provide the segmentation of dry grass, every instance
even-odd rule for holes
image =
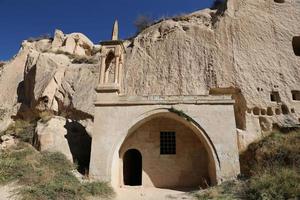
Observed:
[[[32,144],[35,131],[36,123],[36,121],[17,120],[12,124],[10,125],[6,131],[0,132],[0,136],[5,135],[12,135],[24,142],[26,142]]]
[[[287,133],[274,132],[274,133],[260,141],[250,145],[247,150],[240,155],[241,168],[243,179],[236,181],[223,183],[219,186],[214,187],[207,190],[201,191],[194,194],[197,199],[239,199],[260,200],[267,199],[269,200],[300,199],[300,130]]]
[[[78,179],[70,172],[75,169],[72,163],[67,160],[64,155],[57,153],[43,152],[41,153],[34,149],[31,145],[24,143],[20,143],[17,147],[4,151],[0,153],[0,184],[6,184],[15,180],[21,186],[14,191],[16,195],[20,196],[22,200],[44,200],[53,199],[53,200],[85,199],[89,196],[98,196],[104,198],[110,198],[113,194],[113,190],[105,183],[96,182],[92,183],[80,183]]]
[[[35,132],[36,120],[32,121],[18,120],[5,131],[0,134],[0,136],[8,134],[16,137],[20,142],[14,147],[0,151],[0,185],[5,185],[11,182],[16,182],[21,186],[14,190],[14,194],[21,198],[21,200],[65,200],[74,199],[78,200],[85,199],[89,196],[98,196],[105,199],[112,197],[114,193],[112,189],[108,184],[100,182],[86,183],[82,183],[76,178],[72,172],[76,167],[66,159],[64,155],[60,153],[40,152],[35,149],[32,145]],[[44,122],[48,120],[52,115],[48,113],[44,113],[39,117]]]

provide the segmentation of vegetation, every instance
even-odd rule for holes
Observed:
[[[0,132],[0,136],[5,135],[11,135],[17,138],[21,141],[26,142],[32,144],[33,141],[36,124],[36,121],[17,120],[12,124],[10,125],[6,131]]]
[[[95,57],[87,56],[73,56],[73,58],[72,63],[76,64],[80,64],[84,63],[89,64],[94,64],[98,63],[98,61]]]
[[[193,195],[199,199],[248,199],[252,200],[273,199],[300,199],[300,130],[297,131],[293,131],[286,133],[274,132],[269,136],[258,142],[251,144],[246,151],[241,154],[240,159],[242,175],[238,181],[226,182],[219,186],[195,193]]]
[[[0,185],[4,185],[15,181],[18,187],[12,192],[23,200],[55,200],[74,199],[78,200],[85,199],[90,196],[99,196],[103,198],[108,198],[112,197],[114,193],[112,188],[107,183],[97,182],[89,182],[81,183],[75,176],[72,171],[76,170],[76,166],[66,159],[64,155],[60,153],[42,152],[37,151],[32,145],[34,137],[37,120],[31,121],[17,120],[5,131],[0,133],[0,136],[5,135],[11,135],[18,139],[17,145],[8,149],[0,150]],[[52,114],[45,112],[40,115],[39,119],[43,122],[48,121]]]
[[[180,117],[181,117],[188,121],[193,121],[193,119],[181,110],[177,110],[176,108],[172,107],[169,109],[168,110],[168,111],[176,114]]]
[[[17,147],[1,152],[0,157],[0,184],[6,184],[10,182],[15,181],[22,186],[15,189],[15,194],[19,195],[22,200],[43,200],[49,199],[53,200],[60,199],[85,199],[89,196],[99,196],[107,198],[111,197],[113,193],[113,189],[105,183],[96,182],[94,183],[82,183],[74,176],[72,172],[75,168],[62,154],[58,153],[43,152],[41,153],[35,150],[31,145],[24,143],[20,143]]]

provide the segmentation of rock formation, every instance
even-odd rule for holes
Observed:
[[[300,39],[300,5],[300,1],[285,0],[282,4],[272,0],[263,1],[259,0],[228,0],[227,5],[217,10],[206,9],[186,15],[159,21],[144,30],[133,39],[125,41],[126,55],[124,70],[124,95],[211,95],[230,94],[236,100],[235,109],[235,114],[241,150],[264,132],[270,131],[274,125],[291,127],[299,125],[300,115]],[[19,53],[9,62],[0,67],[0,86],[1,90],[0,99],[0,131],[5,129],[12,121],[11,116],[30,118],[42,111],[49,110],[57,115],[74,120],[81,120],[90,135],[94,108],[93,102],[95,93],[94,89],[99,73],[101,45],[94,45],[85,35],[78,33],[66,34],[56,29],[53,39],[46,39],[33,42],[24,41]]]

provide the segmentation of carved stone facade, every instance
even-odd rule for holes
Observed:
[[[117,22],[115,22],[114,28],[112,36],[112,40],[110,41],[101,42],[102,47],[100,73],[99,81],[98,85],[95,89],[99,92],[104,92],[108,91],[121,93],[121,83],[123,71],[124,57],[125,49],[121,40],[118,40],[118,31]]]
[[[238,151],[236,127],[235,123],[233,101],[229,96],[133,96],[129,96],[120,90],[126,87],[126,81],[122,81],[124,56],[125,51],[121,40],[117,40],[117,25],[115,24],[111,41],[102,42],[102,58],[99,82],[96,88],[97,94],[95,106],[94,131],[92,141],[90,168],[90,177],[111,183],[113,187],[133,186],[140,185],[146,187],[172,188],[181,187],[205,187],[209,185],[215,185],[223,181],[233,179],[240,173]],[[215,84],[213,72],[212,76],[208,78],[209,86]],[[168,137],[162,140],[163,133],[169,133]],[[172,148],[171,153],[165,153]],[[124,82],[124,87],[120,84]]]

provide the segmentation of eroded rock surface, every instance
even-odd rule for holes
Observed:
[[[259,0],[228,0],[226,10],[213,10],[207,9],[186,15],[165,20],[158,22],[144,30],[134,38],[124,42],[126,49],[126,56],[124,68],[124,90],[126,95],[211,95],[232,94],[236,102],[235,111],[238,133],[243,147],[261,135],[261,132],[269,132],[272,128],[272,123],[281,126],[299,126],[300,114],[300,59],[299,55],[300,43],[297,39],[300,35],[300,1],[287,0],[283,3],[277,3],[272,0],[263,1]],[[29,117],[28,111],[37,112],[45,110],[51,110],[57,115],[72,119],[92,121],[94,113],[94,88],[98,79],[99,72],[101,45],[94,45],[85,35],[78,33],[66,34],[56,29],[53,40],[49,39],[32,42],[25,41],[20,51],[16,57],[0,68],[0,86],[1,90],[0,99],[0,130],[7,126],[11,120],[11,116],[17,114]]]

